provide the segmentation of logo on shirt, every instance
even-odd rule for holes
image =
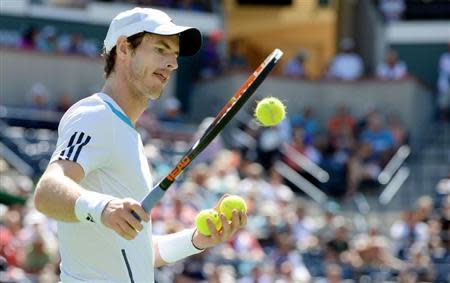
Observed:
[[[58,159],[61,160],[70,160],[76,162],[83,147],[87,145],[91,139],[91,137],[87,135],[83,132],[75,132],[71,137],[67,146],[60,154]]]

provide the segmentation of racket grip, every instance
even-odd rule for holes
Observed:
[[[156,186],[158,187],[153,188],[153,190],[148,193],[145,198],[141,201],[141,205],[148,214],[151,210],[156,204],[163,196],[165,192],[160,186]],[[139,220],[141,220],[139,216],[133,211],[132,213],[135,218]]]

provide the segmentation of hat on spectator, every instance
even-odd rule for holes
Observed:
[[[122,36],[128,37],[142,32],[146,32],[161,35],[180,35],[180,56],[190,56],[195,54],[200,49],[202,40],[200,31],[196,28],[176,25],[168,15],[160,10],[148,8],[142,8],[139,7],[119,13],[112,21],[104,41],[105,52],[110,52],[116,44],[118,39]]]

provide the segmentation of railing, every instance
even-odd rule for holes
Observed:
[[[330,177],[329,174],[318,165],[311,160],[300,152],[296,150],[291,146],[286,143],[282,145],[281,152],[288,157],[293,161],[300,167],[312,176],[322,183],[328,182]]]

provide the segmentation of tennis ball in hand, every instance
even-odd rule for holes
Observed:
[[[232,213],[234,209],[238,211],[239,212],[247,212],[247,206],[245,201],[242,197],[235,195],[231,195],[226,197],[221,201],[219,208],[220,213],[224,214],[227,219],[230,220],[232,219]]]
[[[207,219],[211,219],[212,222],[215,226],[217,230],[220,230],[222,223],[219,217],[219,215],[217,211],[212,209],[207,209],[200,211],[196,217],[195,221],[196,227],[199,233],[206,236],[210,236],[211,234],[210,230],[208,226]]]
[[[254,114],[258,121],[264,126],[274,126],[281,122],[284,118],[286,113],[284,104],[276,97],[267,97],[258,102]]]

